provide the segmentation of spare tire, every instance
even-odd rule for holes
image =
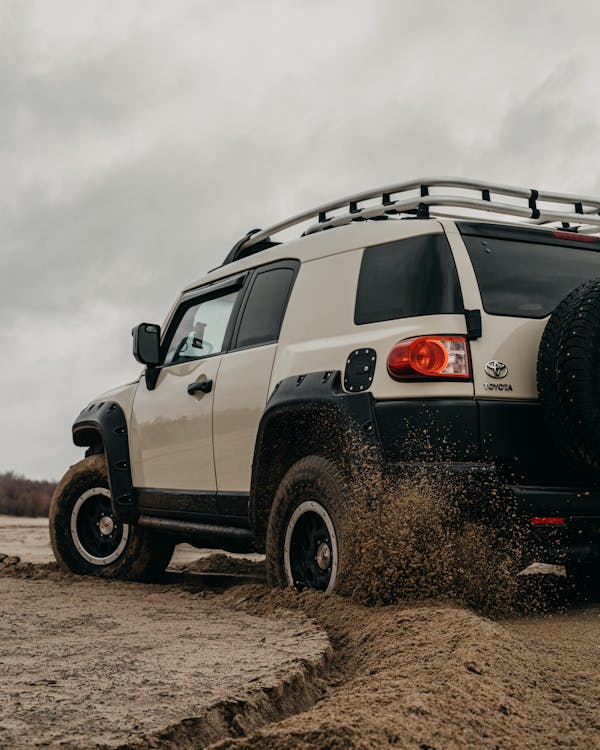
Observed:
[[[573,470],[591,480],[600,480],[600,279],[593,279],[579,286],[563,299],[551,315],[542,337],[538,356],[537,373],[538,394],[543,405],[547,428],[557,447]]]

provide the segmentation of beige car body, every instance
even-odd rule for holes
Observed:
[[[282,259],[296,259],[300,266],[287,307],[278,342],[220,354],[161,369],[158,389],[148,390],[144,378],[103,395],[121,405],[128,423],[132,478],[134,487],[249,493],[256,436],[262,413],[277,383],[287,377],[313,371],[342,370],[349,350],[366,346],[374,348],[382,364],[397,341],[413,336],[439,333],[466,334],[464,315],[433,315],[360,325],[353,322],[356,287],[364,248],[424,234],[446,233],[456,264],[465,308],[481,310],[486,336],[471,342],[473,382],[399,382],[390,378],[384,365],[378,365],[371,390],[375,399],[465,397],[536,400],[535,357],[522,355],[536,350],[547,319],[508,318],[485,313],[473,267],[457,227],[452,219],[357,223],[310,235],[266,250],[213,271],[184,289],[162,325],[165,332],[183,297],[201,293],[216,282]],[[497,359],[508,365],[511,391],[487,389],[495,383],[485,372],[485,363]],[[205,378],[215,381],[213,392],[191,397],[185,392],[186,383]]]

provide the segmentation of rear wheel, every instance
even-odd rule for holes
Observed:
[[[53,550],[60,567],[73,573],[134,580],[149,580],[163,572],[170,560],[175,546],[172,541],[151,531],[132,525],[119,522],[113,513],[105,461],[103,455],[93,455],[81,461],[69,470],[56,489],[50,509],[50,537]]]
[[[337,537],[332,519],[323,505],[315,501],[306,501],[297,506],[287,524],[284,542],[284,566],[287,583],[299,590],[306,588],[313,588],[327,592],[333,590],[337,576],[338,558]]]
[[[348,569],[347,550],[344,545],[346,536],[347,489],[342,475],[332,463],[319,456],[310,456],[299,461],[290,468],[277,490],[268,523],[266,551],[267,555],[267,582],[272,587],[293,587],[298,590],[315,589],[328,593],[339,591]]]

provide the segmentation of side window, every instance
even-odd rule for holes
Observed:
[[[237,336],[236,348],[248,347],[277,341],[295,274],[293,268],[273,268],[258,273],[254,280],[250,293],[243,312]]]
[[[220,296],[184,304],[183,313],[170,341],[165,360],[165,365],[190,361],[221,352],[224,344],[227,329],[235,303],[240,291],[236,290]]]
[[[420,236],[366,248],[363,255],[358,284],[354,321],[356,325],[423,315],[463,313],[463,307],[459,281],[451,249],[445,235],[434,234]]]

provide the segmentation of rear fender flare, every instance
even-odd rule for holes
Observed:
[[[331,460],[351,479],[358,472],[363,473],[367,467],[373,472],[381,469],[381,450],[374,413],[372,396],[369,392],[349,393],[342,390],[340,371],[321,371],[286,378],[279,383],[268,402],[259,424],[255,446],[249,507],[250,526],[254,529],[257,549],[264,549],[267,521],[276,490],[288,469],[297,461],[308,455],[321,455]]]

